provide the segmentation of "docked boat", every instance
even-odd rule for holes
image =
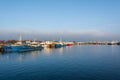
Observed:
[[[62,47],[64,47],[68,45],[63,43]]]
[[[55,48],[61,48],[63,45],[62,41],[54,41],[53,44]]]
[[[43,48],[47,48],[48,46],[45,42],[41,42],[40,44]]]
[[[34,49],[26,44],[24,44],[22,43],[22,39],[21,34],[18,41],[18,42],[13,45],[10,45],[10,46],[12,49],[12,51],[30,51]]]
[[[74,44],[67,44],[67,46],[72,46]]]
[[[41,44],[40,46],[40,43],[35,41],[32,42],[28,45],[33,48],[35,50],[40,50],[44,48]]]
[[[113,42],[108,42],[108,45],[119,45],[120,43],[120,42],[116,41],[111,41]]]
[[[5,52],[12,52],[10,51],[15,52],[25,51],[29,51],[33,50],[33,48],[29,46],[25,45],[3,45],[2,47]]]
[[[64,45],[67,46],[71,46],[75,43],[71,42],[64,42]]]
[[[1,47],[3,50],[1,51],[7,51],[8,52],[12,51],[12,50],[11,46],[7,45],[6,47],[6,45],[2,45]]]
[[[61,48],[62,46],[62,44],[55,44],[55,48]]]
[[[16,52],[27,51],[31,51],[39,48],[37,47],[33,47],[26,44],[24,44],[22,43],[22,39],[20,35],[19,41],[18,39],[17,43],[9,45],[4,45],[1,47],[5,50],[4,51],[8,52],[9,51]]]
[[[17,52],[26,51],[30,51],[35,50],[33,48],[27,45],[11,45],[12,51],[19,51]]]

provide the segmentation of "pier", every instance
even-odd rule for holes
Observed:
[[[79,45],[120,45],[120,41],[91,41],[89,42],[78,42]]]

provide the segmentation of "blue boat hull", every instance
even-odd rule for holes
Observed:
[[[11,45],[9,46],[3,46],[1,47],[5,50],[4,51],[8,52],[9,51],[18,52],[27,51],[40,50],[44,48],[42,46],[34,47],[29,46],[25,45]]]
[[[4,50],[2,51],[8,52],[12,51],[12,48],[9,46],[3,46],[5,45],[1,46],[1,48]]]
[[[55,48],[61,48],[63,46],[60,44],[55,44]]]
[[[40,50],[44,48],[42,46],[38,46],[33,48],[35,49],[33,50]]]

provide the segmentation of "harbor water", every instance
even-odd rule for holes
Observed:
[[[25,52],[20,52],[0,53],[0,80],[120,80],[120,46],[116,45],[77,45],[73,46],[68,46],[60,48],[46,48],[41,50]]]

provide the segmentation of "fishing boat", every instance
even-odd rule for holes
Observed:
[[[54,41],[53,44],[55,48],[61,48],[63,45],[62,41]]]
[[[33,48],[27,45],[3,45],[2,48],[3,48],[5,52],[9,52],[10,51],[14,52],[19,51],[17,52],[22,51],[29,51],[33,50]]]
[[[35,50],[33,48],[27,45],[13,45],[9,46],[12,48],[12,51],[19,51],[17,52],[26,51],[30,51]]]
[[[41,42],[40,44],[43,48],[47,48],[48,44],[47,46],[46,42]]]
[[[72,46],[74,44],[67,44],[67,46]]]
[[[66,46],[72,46],[74,44],[72,42],[68,42],[67,41]]]
[[[44,48],[40,43],[34,40],[34,41],[29,44],[29,46],[35,50],[40,50]]]
[[[49,48],[54,48],[56,46],[52,43],[54,42],[52,41],[48,40],[50,41],[45,41],[44,43],[46,47]],[[46,46],[46,45],[47,45],[48,46]]]
[[[67,45],[67,44],[63,43],[62,47],[68,46]]]
[[[5,49],[3,50],[7,52],[10,51],[15,52],[18,51],[16,52],[23,51],[29,51],[33,50],[33,48],[27,45],[22,43],[22,38],[20,34],[20,37],[18,41],[14,44],[7,45],[3,45],[2,48]]]
[[[12,49],[9,45],[5,46],[7,45],[3,45],[2,44],[1,49],[4,49],[2,51],[8,52],[12,51]]]
[[[55,48],[61,48],[62,46],[62,44],[55,44]]]

